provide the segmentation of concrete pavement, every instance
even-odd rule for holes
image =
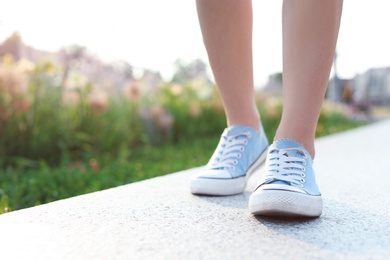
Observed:
[[[364,127],[316,140],[317,154],[314,165],[318,182],[324,198],[324,213],[319,219],[289,219],[252,216],[247,209],[247,201],[263,169],[252,177],[244,194],[228,197],[203,197],[191,195],[189,191],[189,178],[197,169],[193,169],[103,191],[59,201],[36,207],[0,215],[0,259],[260,259],[390,259],[390,119]]]

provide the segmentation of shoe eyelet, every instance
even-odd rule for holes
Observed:
[[[305,181],[303,178],[301,179],[300,180],[301,183],[305,183]]]
[[[235,170],[235,167],[233,166],[230,167],[231,170]]]
[[[232,163],[235,165],[239,164],[238,163],[238,161],[236,160]]]
[[[240,147],[240,151],[244,151],[244,147]]]
[[[304,160],[303,165],[306,166],[306,161],[305,162]]]
[[[305,186],[302,184],[298,185],[303,188]]]
[[[304,167],[303,166],[301,170],[304,172],[306,172],[306,168]]]
[[[237,158],[241,158],[243,156],[239,153],[237,153]]]
[[[252,135],[249,131],[247,134],[248,139],[249,138],[253,137],[252,136]]]
[[[303,172],[301,175],[302,178],[305,178],[306,176]]]
[[[245,146],[246,145],[248,144],[248,140],[245,139],[244,142]]]

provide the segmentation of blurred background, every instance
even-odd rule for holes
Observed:
[[[210,157],[226,124],[222,104],[215,87],[200,33],[194,1],[166,0],[121,1],[117,0],[88,2],[84,1],[13,0],[3,2],[0,11],[0,213],[31,206],[203,165]],[[373,122],[390,116],[390,36],[388,32],[390,2],[385,0],[345,0],[337,49],[326,98],[317,129],[317,137],[328,135]],[[258,105],[268,137],[272,139],[281,115],[282,103],[281,0],[273,1],[254,1],[254,71]]]

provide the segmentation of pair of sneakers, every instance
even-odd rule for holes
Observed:
[[[252,214],[257,215],[286,216],[299,216],[316,217],[322,214],[322,198],[316,183],[312,165],[313,161],[304,147],[294,140],[286,139],[280,139],[269,146],[266,136],[262,127],[260,133],[249,127],[239,126],[233,126],[225,129],[216,149],[207,165],[191,179],[191,193],[201,195],[214,195],[221,196],[238,194],[244,192],[249,176],[265,162],[266,170],[257,186],[249,198],[249,209]]]

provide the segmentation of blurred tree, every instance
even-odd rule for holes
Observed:
[[[281,72],[277,72],[272,74],[269,76],[274,77],[281,83],[283,82],[283,73]]]
[[[84,46],[76,45],[72,45],[62,49],[60,52],[60,57],[63,64],[63,72],[61,85],[62,89],[64,89],[67,81],[68,79],[69,73],[71,70],[76,68],[79,62],[82,58],[86,57],[87,54],[86,49]]]
[[[127,62],[123,60],[122,60],[113,64],[114,68],[120,73],[123,75],[125,81],[133,80],[134,79],[134,75],[133,66],[131,65]]]
[[[196,79],[202,79],[206,82],[210,82],[210,80],[207,71],[207,66],[205,62],[199,59],[194,60],[188,63],[187,63],[180,59],[177,59],[174,63],[175,71],[176,71],[173,76],[171,83],[174,83],[183,84],[189,81]]]
[[[6,39],[0,46],[0,57],[4,56],[4,55],[8,54],[12,55],[12,56],[16,61],[20,59],[21,53],[22,39],[19,33],[18,32],[14,32],[11,36]]]

